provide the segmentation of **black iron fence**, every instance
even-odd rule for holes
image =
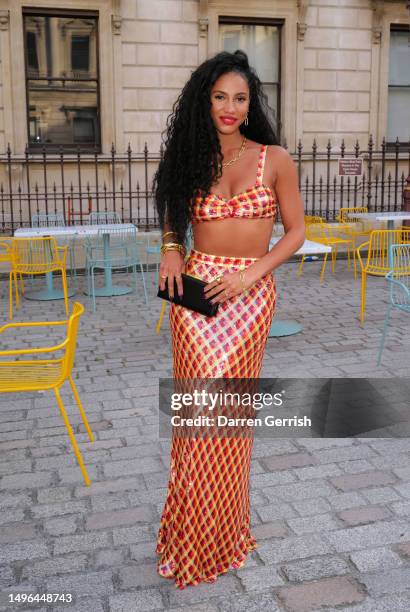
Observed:
[[[162,153],[150,153],[146,145],[142,153],[134,153],[129,145],[125,153],[118,153],[112,145],[110,154],[78,150],[76,154],[48,152],[45,148],[40,154],[30,154],[27,147],[24,155],[12,154],[10,146],[0,158],[0,232],[9,233],[22,226],[30,226],[34,214],[62,214],[69,225],[86,223],[90,212],[116,211],[123,221],[135,223],[140,229],[149,230],[159,226],[152,194],[152,179]],[[300,142],[292,156],[298,169],[299,185],[307,214],[316,214],[331,220],[335,219],[340,206],[366,206],[371,211],[390,211],[401,210],[406,177],[410,174],[410,144],[398,143],[388,146],[383,139],[380,150],[375,150],[371,136],[367,148],[362,150],[358,142],[349,152],[343,142],[336,150],[329,141],[325,151],[318,151],[315,140],[310,150],[305,150]],[[362,170],[358,176],[344,176],[339,173],[341,161],[358,160],[362,165]]]
[[[311,151],[304,151],[300,142],[297,151],[293,157],[298,166],[299,186],[305,206],[306,214],[322,216],[331,221],[335,219],[340,207],[367,207],[370,212],[385,212],[402,210],[403,195],[407,177],[410,176],[410,141],[404,144],[397,139],[395,144],[388,143],[383,139],[380,150],[375,149],[372,136],[370,136],[367,148],[362,150],[357,140],[352,152],[347,150],[343,140],[339,150],[334,151],[329,140],[325,151],[318,151],[314,141]],[[341,167],[347,163],[361,161],[363,171],[357,176],[339,174]]]

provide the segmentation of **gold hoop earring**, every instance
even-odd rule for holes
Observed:
[[[245,126],[248,126],[249,123],[248,118],[248,112],[247,114],[244,122]]]

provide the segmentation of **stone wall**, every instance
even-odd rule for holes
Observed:
[[[123,2],[122,43],[123,106],[124,116],[124,140],[131,143],[132,148],[141,151],[146,141],[150,151],[158,151],[161,139],[160,133],[165,127],[166,119],[181,89],[198,63],[198,2],[193,0],[127,0]]]
[[[375,2],[371,0],[89,0],[87,8],[100,11],[100,55],[101,111],[103,151],[108,154],[113,141],[119,151],[124,151],[130,142],[133,151],[142,152],[146,141],[151,152],[158,152],[166,120],[181,89],[200,61],[219,50],[218,33],[218,19],[219,15],[283,19],[282,56],[282,119],[285,137],[291,150],[295,150],[299,138],[310,149],[314,137],[320,150],[324,148],[329,138],[336,144],[343,138],[349,148],[357,139],[365,147],[371,132],[378,144],[386,131],[389,37],[390,23],[408,23],[409,17],[405,0]],[[13,152],[22,153],[27,140],[25,106],[24,60],[21,9],[24,5],[52,7],[54,0],[0,0],[0,152],[10,141]],[[70,9],[84,8],[83,0],[64,0],[64,7]]]
[[[312,0],[307,10],[304,61],[303,135],[303,139],[306,144],[311,142],[316,137],[319,148],[324,148],[329,138],[339,143],[344,137],[346,142],[353,144],[356,138],[366,142],[369,132],[370,97],[371,83],[372,11],[368,0],[345,0],[341,2],[334,0]]]

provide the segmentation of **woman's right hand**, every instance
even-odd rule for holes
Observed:
[[[162,255],[159,270],[159,286],[161,290],[164,290],[168,279],[168,292],[170,297],[174,298],[174,279],[176,279],[178,295],[182,297],[183,293],[182,274],[185,269],[185,265],[183,255],[178,251],[168,251]]]

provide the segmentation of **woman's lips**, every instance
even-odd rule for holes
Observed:
[[[226,125],[233,125],[237,120],[235,118],[225,117],[220,117],[221,121]]]

